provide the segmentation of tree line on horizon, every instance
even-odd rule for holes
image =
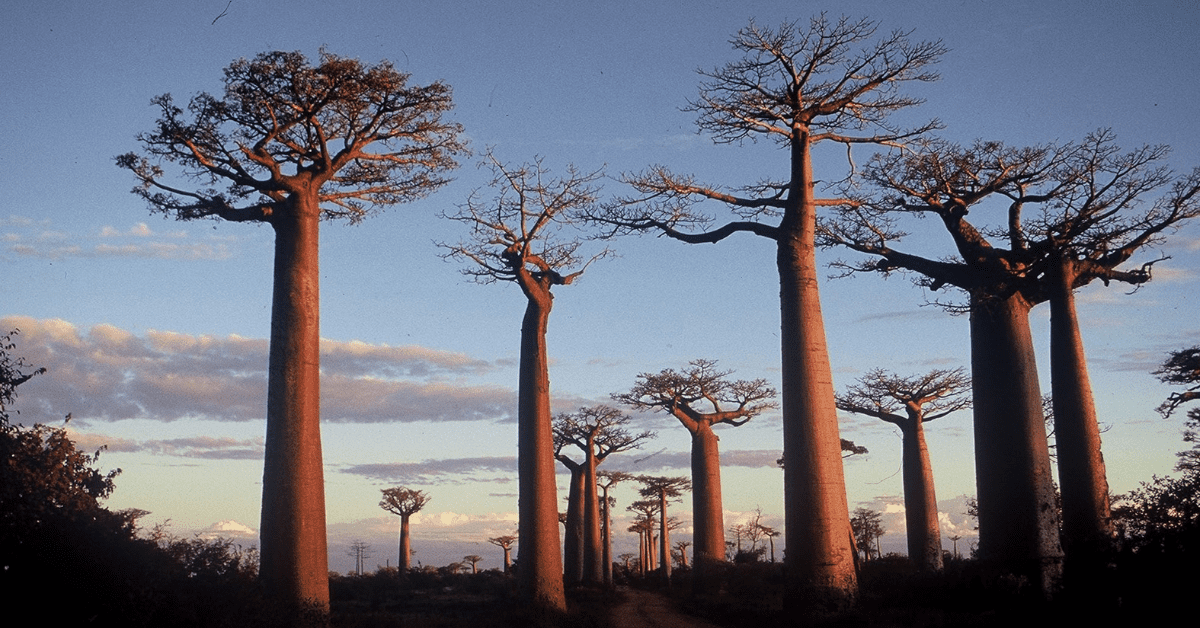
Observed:
[[[841,396],[834,390],[820,302],[816,249],[836,247],[857,256],[834,264],[844,275],[906,273],[934,294],[956,289],[966,301],[938,297],[934,304],[970,315],[970,402],[973,412],[981,558],[1000,572],[1025,577],[1049,598],[1062,586],[1086,588],[1104,575],[1116,538],[1091,388],[1073,293],[1096,280],[1138,286],[1150,280],[1156,259],[1130,270],[1123,264],[1200,213],[1200,169],[1181,175],[1166,167],[1167,147],[1120,148],[1109,129],[1069,142],[1015,147],[990,139],[963,146],[934,137],[938,120],[902,128],[890,116],[922,103],[902,88],[939,79],[932,68],[947,51],[941,42],[914,41],[906,31],[880,32],[877,22],[820,16],[771,28],[749,23],[731,41],[737,58],[721,67],[701,71],[700,94],[685,107],[718,145],[768,139],[787,153],[788,176],[745,185],[707,184],[659,165],[619,177],[628,194],[602,199],[599,172],[567,167],[559,177],[537,157],[517,166],[486,150],[483,160],[493,179],[444,216],[467,234],[440,244],[475,282],[515,282],[527,299],[521,331],[518,391],[519,581],[523,597],[538,608],[565,610],[564,582],[604,580],[597,467],[605,451],[576,427],[557,432],[551,412],[546,334],[556,287],[570,285],[609,249],[586,253],[592,241],[652,233],[687,243],[717,243],[742,232],[774,241],[780,287],[785,559],[787,612],[846,609],[856,601],[859,587],[837,416],[839,407],[896,423],[904,435],[905,499],[914,498],[910,534],[928,533],[928,456],[922,461],[921,424],[940,415],[940,403],[965,408],[966,373],[946,374],[954,385],[939,392],[898,376],[869,376]],[[328,611],[329,593],[319,406],[319,223],[324,219],[356,223],[391,205],[417,200],[441,188],[468,150],[461,126],[446,119],[453,105],[449,85],[417,85],[386,61],[370,66],[323,50],[315,65],[297,52],[268,52],[226,67],[222,95],[197,94],[182,108],[167,94],[154,99],[160,115],[152,131],[138,135],[141,150],[115,159],[139,181],[135,192],[156,212],[177,218],[267,223],[275,235],[259,578],[267,594],[295,611]],[[639,375],[634,389],[613,399],[634,408],[667,411],[692,433],[692,480],[697,568],[724,558],[718,455],[712,424],[739,425],[772,405],[776,393],[759,380],[727,382],[712,362],[700,360],[679,371]],[[1051,382],[1062,517],[1060,532],[1029,319],[1032,307],[1049,302]],[[565,572],[558,527],[555,454],[582,441],[584,459]],[[813,147],[828,144],[882,150],[818,196],[813,172]],[[957,252],[951,260],[903,250],[908,229],[945,231]],[[657,501],[664,575],[670,572],[667,502],[678,483],[643,496]],[[910,555],[936,571],[929,538],[910,538]]]

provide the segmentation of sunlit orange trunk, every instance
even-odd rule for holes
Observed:
[[[924,423],[919,416],[910,416],[908,421],[901,425],[903,441],[903,453],[902,460],[907,542],[909,557],[919,569],[930,571],[940,571],[943,566],[939,523],[933,476],[924,434]]]
[[[410,524],[408,515],[401,516],[398,562],[398,568],[401,576],[411,568],[411,557]]]
[[[267,594],[290,604],[300,604],[327,611],[329,599],[323,471],[319,416],[319,283],[318,242],[319,208],[315,199],[296,194],[290,207],[271,218],[276,235],[268,385],[267,416],[260,536],[261,550],[260,576]]]
[[[548,362],[545,338],[552,299],[548,289],[540,293],[523,285],[528,302],[522,326],[518,404],[519,536],[519,559],[518,579],[522,594],[534,604],[545,609],[566,610],[558,529],[557,493],[549,392]]]
[[[785,605],[799,612],[822,608],[835,609],[850,606],[857,594],[857,588],[834,391],[820,303],[815,248],[815,205],[807,128],[792,129],[792,185],[777,239],[777,264],[780,277],[782,371],[781,381],[784,452],[787,587]]]
[[[692,435],[691,463],[693,496],[694,553],[696,569],[703,569],[710,563],[724,561],[725,543],[718,439],[709,424],[697,423]]]
[[[1039,386],[1028,317],[1031,304],[1017,293],[1007,297],[973,295],[970,323],[971,329],[974,423],[980,542],[979,557],[1003,570],[1026,576],[1047,595],[1055,589],[1061,574],[1063,556],[1059,541],[1058,523]]]
[[[1063,260],[1047,274],[1050,291],[1051,327],[1050,357],[1057,457],[1062,505],[1063,533],[1068,578],[1089,578],[1102,568],[1107,553],[1112,552],[1115,535],[1111,514],[1105,464],[1102,456],[1100,434],[1081,335],[1075,308],[1073,287],[1075,272],[1070,260]]]

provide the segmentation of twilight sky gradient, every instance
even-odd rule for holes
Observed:
[[[877,19],[882,30],[913,29],[913,39],[941,39],[950,50],[938,67],[942,80],[910,90],[928,101],[904,119],[940,118],[950,140],[997,139],[1016,145],[1072,140],[1110,126],[1123,147],[1170,143],[1172,169],[1183,172],[1200,163],[1198,4],[1178,1],[1126,2],[666,2],[379,2],[226,0],[44,3],[16,0],[0,26],[0,120],[0,266],[6,279],[0,302],[0,328],[20,327],[18,352],[51,372],[21,387],[20,421],[58,423],[66,413],[81,447],[108,445],[100,464],[123,469],[110,508],[141,507],[182,535],[228,521],[258,528],[272,243],[269,227],[213,222],[180,223],[153,216],[129,191],[134,179],[113,164],[157,118],[150,98],[169,91],[180,103],[199,91],[218,92],[222,69],[235,59],[275,49],[389,60],[419,84],[441,79],[454,88],[455,112],[477,153],[490,146],[503,161],[518,163],[540,156],[558,173],[569,163],[618,175],[657,163],[730,188],[779,174],[787,157],[770,142],[720,147],[695,132],[694,115],[680,110],[697,92],[698,74],[735,58],[727,39],[751,19],[768,27],[824,11]],[[322,225],[323,412],[331,569],[348,571],[350,540],[372,544],[370,564],[394,561],[397,520],[377,507],[380,489],[401,483],[428,491],[434,499],[413,522],[415,560],[437,565],[480,553],[485,568],[500,565],[500,551],[483,540],[516,530],[515,407],[517,342],[524,300],[516,286],[470,284],[434,244],[461,238],[460,225],[439,218],[487,179],[466,159],[452,184],[424,200],[390,209],[358,226]],[[636,375],[711,357],[740,377],[778,379],[778,288],[770,242],[746,235],[698,247],[646,236],[612,243],[620,257],[596,263],[577,284],[560,288],[550,323],[551,378],[556,412],[598,403],[631,386]],[[1143,289],[1088,287],[1080,304],[1113,492],[1124,492],[1173,466],[1181,426],[1152,412],[1169,391],[1149,374],[1170,350],[1200,342],[1195,313],[1200,225],[1189,225],[1141,259],[1170,255]],[[968,364],[967,321],[923,305],[927,296],[900,277],[826,281],[823,297],[835,383],[840,389],[874,366],[909,374]],[[760,506],[770,524],[783,523],[778,414],[721,432],[728,526]],[[885,550],[903,549],[899,433],[886,423],[845,416],[842,433],[872,451],[846,462],[850,504],[888,509]],[[975,489],[968,413],[931,423],[928,435],[945,528],[970,535],[961,501]],[[660,434],[642,451],[614,456],[605,467],[658,474],[686,475],[688,435],[673,419],[651,414],[637,420]],[[948,247],[939,224],[914,224],[907,250],[926,253]],[[819,151],[818,177],[830,181],[844,176],[845,154]],[[1034,309],[1033,326],[1046,389],[1047,306]],[[635,496],[630,485],[615,489],[620,513]],[[616,553],[632,550],[634,537],[621,534]],[[626,192],[609,180],[606,195]],[[690,501],[675,512],[690,520]]]

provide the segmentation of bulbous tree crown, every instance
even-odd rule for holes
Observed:
[[[442,119],[452,106],[451,89],[439,81],[426,86],[409,85],[409,74],[399,73],[387,60],[372,66],[322,50],[315,66],[299,52],[266,52],[251,60],[239,59],[225,69],[223,95],[197,94],[181,109],[167,93],[152,100],[161,112],[154,131],[137,136],[145,155],[130,152],[116,158],[118,166],[132,171],[141,183],[133,190],[155,210],[182,219],[213,217],[239,221],[270,221],[291,195],[316,194],[322,216],[356,222],[380,207],[417,199],[449,182],[443,174],[457,167],[455,157],[465,152],[460,125]],[[164,165],[177,164],[183,183],[167,182]]]

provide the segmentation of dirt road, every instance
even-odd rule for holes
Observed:
[[[625,602],[612,610],[612,626],[619,628],[720,628],[716,625],[696,617],[684,614],[675,609],[671,601],[664,596],[651,592],[621,586],[619,590],[625,597]]]

